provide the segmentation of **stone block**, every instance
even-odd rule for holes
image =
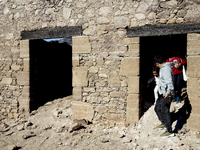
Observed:
[[[82,88],[80,87],[73,87],[73,99],[76,100],[82,100]]]
[[[140,113],[139,108],[134,109],[128,108],[127,107],[126,116],[126,123],[130,123],[128,124],[133,123],[137,123],[138,122],[140,117]]]
[[[109,110],[108,109],[107,107],[102,105],[98,105],[95,109],[96,112],[101,113],[99,114],[105,113]]]
[[[91,121],[92,121],[92,120],[94,116],[94,110],[91,104],[86,103],[78,101],[74,101],[70,104],[72,104],[72,119],[85,119]]]
[[[200,57],[196,56],[188,56],[187,61],[187,69],[188,77],[195,78],[196,78],[200,77],[200,64],[199,66],[200,62]]]
[[[109,77],[108,80],[108,87],[120,87],[121,85],[121,81],[119,77],[120,76],[111,76],[113,77]]]
[[[192,108],[191,113],[194,114],[199,115],[200,113],[200,108],[199,110],[200,106],[200,103],[196,104],[192,104]]]
[[[126,111],[127,109],[126,116],[126,122],[129,123],[138,122],[140,115],[139,110],[140,106],[138,105],[140,105],[139,98],[139,94],[129,94],[127,98],[127,107]]]
[[[1,84],[7,85],[11,85],[12,83],[12,78],[2,78]]]
[[[116,17],[114,18],[114,22],[115,28],[127,28],[125,27],[130,26],[131,23],[129,18],[127,17],[119,16],[121,17]]]
[[[191,41],[196,40],[194,41],[199,40],[200,40],[200,34],[196,33],[189,33],[191,34],[187,34],[187,41]]]
[[[29,40],[21,40],[20,43],[20,57],[23,58],[29,58],[30,54],[29,56]]]
[[[91,51],[91,45],[90,45],[88,36],[76,36],[72,37],[72,53],[90,53]]]
[[[111,100],[109,103],[109,108],[118,108],[119,106],[119,102],[116,100]]]
[[[191,95],[191,97],[189,94],[189,100],[192,105],[195,104],[193,105],[198,104],[200,104],[200,101],[199,98],[200,100],[199,96],[195,96]]]
[[[11,67],[12,70],[17,71],[22,67],[20,65],[12,64]]]
[[[194,115],[192,113],[187,121],[187,125],[189,129],[194,129],[192,130],[200,131],[200,125],[199,127],[200,121],[200,116],[198,115]]]
[[[97,73],[99,69],[97,68],[99,67],[93,66],[88,69],[90,73]]]
[[[199,85],[200,81],[199,78],[188,78],[187,81],[187,87],[190,88],[199,88],[200,86],[199,87],[200,83]]]
[[[139,37],[136,37],[132,38],[124,38],[123,41],[124,46],[125,45],[138,44],[139,44]]]
[[[22,72],[18,72],[17,75],[17,84],[20,85],[29,85],[30,84],[29,80],[30,82],[30,72],[26,72],[24,71]]]
[[[188,87],[187,90],[188,95],[191,96],[189,95],[194,96],[200,96],[200,89],[198,88]]]
[[[22,92],[22,97],[25,98],[29,98],[30,96],[30,86],[24,86]]]
[[[139,57],[140,55],[140,47],[139,46],[141,45],[137,44],[133,44],[128,46],[128,50],[127,55],[130,57]]]
[[[115,91],[110,93],[110,97],[123,98],[126,96],[126,93],[118,91]]]
[[[120,75],[131,76],[135,76],[139,75],[139,57],[131,57],[127,58],[123,58],[121,62]]]
[[[124,122],[123,115],[124,114],[117,114],[111,113],[107,113],[106,115],[105,113],[105,117],[109,120],[112,120],[118,122]]]
[[[188,56],[190,54],[194,54],[192,55],[196,54],[200,54],[200,41],[191,41],[187,42],[187,52]]]
[[[88,68],[86,67],[73,67],[73,87],[83,87],[88,85],[88,77],[87,79],[88,72]]]
[[[140,78],[138,77],[129,76],[128,79],[128,93],[139,93],[139,82]]]
[[[31,59],[27,58],[24,58],[23,60],[24,66],[23,71],[28,72],[30,71],[30,61],[29,60]]]
[[[133,44],[128,46],[128,51],[135,51],[139,52],[140,50],[140,45],[138,44]]]
[[[22,113],[29,113],[30,111],[30,99],[28,98],[19,97],[18,99],[19,105],[19,112]]]
[[[72,54],[72,66],[75,67],[79,65],[79,54]]]
[[[139,94],[129,94],[127,98],[127,108],[131,109],[131,108],[135,109],[140,107],[139,104],[140,106]]]

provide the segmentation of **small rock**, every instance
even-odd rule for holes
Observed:
[[[5,136],[9,136],[13,134],[15,132],[12,131],[10,131],[6,133]]]
[[[24,130],[24,124],[17,126],[17,130],[20,131]]]
[[[122,142],[124,143],[128,143],[132,142],[132,139],[130,137],[127,137],[123,138]]]
[[[32,132],[27,132],[26,134],[22,136],[23,139],[27,139],[35,136],[37,135]]]
[[[72,132],[76,130],[82,128],[80,127],[84,127],[82,125],[78,123],[74,123],[74,125],[73,123],[69,129],[69,132]]]
[[[88,120],[82,119],[77,120],[79,119],[77,119],[72,120],[76,123],[78,123],[84,126],[88,125]]]
[[[105,143],[109,142],[109,139],[103,138],[101,140],[102,143]]]
[[[15,145],[8,145],[6,148],[6,150],[13,150],[17,148],[17,146]]]

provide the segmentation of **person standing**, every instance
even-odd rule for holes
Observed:
[[[182,65],[184,65],[185,64],[187,60],[179,57],[173,57],[168,59],[167,58],[166,62],[170,62],[173,63],[173,69],[174,81],[173,79],[175,94],[172,100],[172,101],[176,101],[178,104],[180,101],[182,87],[183,77]]]
[[[173,64],[169,62],[165,62],[161,56],[157,55],[154,58],[155,65],[159,68],[160,68],[159,74],[158,93],[158,98],[155,107],[155,111],[157,115],[159,120],[161,121],[161,125],[157,126],[156,129],[162,129],[166,128],[167,129],[164,133],[160,135],[163,139],[164,138],[171,136],[174,136],[174,133],[172,132],[170,111],[170,107],[172,98],[174,95],[173,75]]]

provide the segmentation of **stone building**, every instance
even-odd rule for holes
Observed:
[[[187,88],[187,93],[192,109],[191,113],[187,122],[189,128],[197,130],[200,130],[200,113],[199,109],[200,103],[199,99],[200,95],[200,83],[199,79],[200,75],[200,48],[200,23],[200,1],[198,0],[0,0],[0,67],[1,71],[0,78],[0,120],[6,117],[15,118],[28,115],[31,111],[47,102],[57,98],[73,95],[72,110],[72,118],[85,118],[95,123],[101,122],[119,125],[123,125],[127,123],[137,122],[141,116],[143,101],[148,95],[145,91],[145,84],[151,73],[153,55],[158,54],[168,57],[177,53],[184,57],[187,56],[187,69],[188,73]],[[72,39],[72,46],[66,43],[50,42],[46,42],[42,39],[63,38],[65,37]]]

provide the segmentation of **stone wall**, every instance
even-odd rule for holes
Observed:
[[[14,118],[23,117],[23,113],[29,111],[29,63],[28,40],[22,40],[21,36],[22,32],[38,30],[45,28],[50,28],[76,26],[82,27],[82,36],[73,36],[73,43],[72,61],[73,65],[73,96],[76,101],[72,104],[75,112],[83,113],[86,110],[85,117],[89,114],[88,118],[94,122],[114,123],[121,124],[135,122],[139,119],[140,115],[139,86],[139,38],[127,38],[126,33],[126,28],[148,25],[194,22],[199,22],[200,2],[196,0],[169,0],[126,0],[122,1],[118,0],[31,0],[0,0],[0,67],[1,71],[0,78],[0,115],[0,119],[7,117]],[[195,68],[194,64],[199,61],[198,57],[198,36],[189,33],[188,38],[188,66],[192,66],[188,71],[189,78],[188,81],[188,91],[192,104],[194,103],[191,119],[199,120],[198,105],[198,100],[199,96],[196,86],[191,83],[199,81],[198,66]],[[196,49],[190,49],[190,47],[197,47]],[[190,126],[197,129],[196,125]]]

